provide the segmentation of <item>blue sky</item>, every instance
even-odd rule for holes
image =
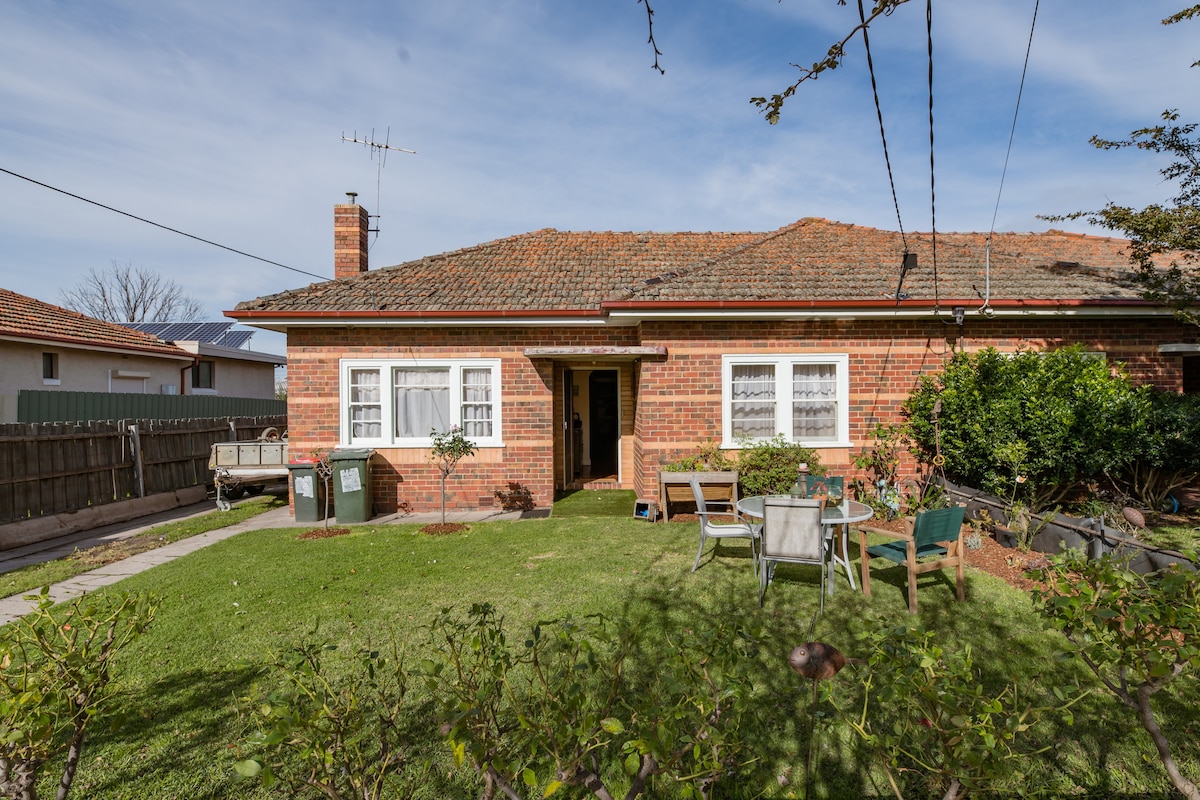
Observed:
[[[857,11],[832,0],[652,0],[663,76],[652,70],[644,7],[631,0],[362,0],[353,4],[288,0],[0,1],[0,167],[113,207],[319,276],[332,275],[332,206],[352,190],[380,221],[370,260],[378,267],[546,227],[564,230],[771,230],[807,215],[895,230],[897,225],[861,41],[851,44],[844,67],[802,87],[776,126],[768,126],[748,98],[778,92],[795,78],[792,62],[811,63],[854,24]],[[1097,208],[1109,200],[1139,205],[1169,197],[1148,154],[1098,152],[1087,143],[1093,133],[1118,139],[1176,106],[1189,121],[1200,116],[1200,22],[1160,25],[1184,0],[1042,2],[1003,193],[1000,182],[1034,4],[1033,0],[938,0],[934,4],[934,93],[937,230],[984,231],[1003,231],[1045,230],[1038,214]],[[314,278],[192,241],[0,173],[0,286],[53,303],[87,273],[117,262],[158,270],[199,299],[210,319],[242,300],[315,282]],[[931,228],[925,5],[914,0],[872,28],[871,42],[903,226],[907,231]],[[390,153],[381,171],[369,150],[340,141],[341,135],[383,138],[418,154]],[[278,352],[283,345],[260,333],[254,345]],[[1089,231],[1083,222],[1054,226]]]

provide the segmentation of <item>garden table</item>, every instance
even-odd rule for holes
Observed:
[[[832,595],[836,563],[842,564],[845,570],[852,589],[857,589],[848,556],[848,524],[869,520],[873,515],[873,510],[869,505],[855,501],[845,500],[837,505],[827,505],[823,508],[821,521],[826,531],[827,538],[834,538],[833,529],[838,526],[842,528],[840,555],[836,546],[832,550],[828,577],[829,593]],[[766,494],[743,498],[737,502],[736,507],[739,513],[753,520],[762,520]]]

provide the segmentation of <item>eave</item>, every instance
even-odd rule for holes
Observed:
[[[993,300],[985,305],[978,297],[967,299],[906,299],[900,302],[887,298],[863,300],[793,300],[613,301],[601,303],[599,309],[437,311],[229,311],[225,314],[245,325],[282,332],[292,327],[626,327],[653,320],[693,320],[915,319],[951,312],[961,306],[966,316],[1003,317],[1096,317],[1115,316],[1145,318],[1173,317],[1173,311],[1137,298],[1078,299],[1074,300],[1040,299]]]
[[[0,332],[0,340],[42,346],[49,344],[80,350],[102,352],[123,355],[132,355],[161,358],[175,361],[194,362],[194,356],[181,350],[174,352],[151,348],[143,348],[135,346],[99,343],[93,341],[59,336],[35,336]]]

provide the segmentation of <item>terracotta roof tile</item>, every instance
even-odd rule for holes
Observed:
[[[862,301],[896,297],[905,247],[918,256],[917,267],[905,274],[901,291],[910,298],[971,300],[1030,299],[1064,300],[1138,298],[1130,281],[1131,271],[1123,240],[1058,232],[993,234],[989,254],[985,234],[939,233],[936,238],[936,263],[932,234],[911,232],[903,240],[899,233],[811,218],[807,218],[690,268],[675,279],[639,287],[625,299],[651,301],[770,300]]]
[[[42,340],[141,351],[191,359],[190,354],[151,335],[97,319],[4,289],[0,289],[0,336]]]
[[[237,311],[298,314],[354,311],[439,312],[596,312],[607,302],[726,301],[876,301],[896,294],[904,245],[898,233],[808,217],[770,233],[563,232],[545,229],[238,304]],[[990,287],[990,299],[1135,299],[1124,240],[1048,231],[1044,233],[994,233],[988,255],[983,233],[937,233],[937,279],[935,287],[933,237],[926,233],[907,234],[908,248],[918,256],[918,267],[906,275],[902,291],[911,298],[981,300]],[[990,266],[990,286],[985,288],[985,260]]]

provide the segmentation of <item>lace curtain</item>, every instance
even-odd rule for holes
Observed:
[[[491,382],[491,370],[487,368],[467,368],[462,371],[462,415],[463,435],[470,439],[491,437],[493,430],[493,412]]]
[[[445,432],[458,421],[450,414],[450,375],[448,369],[429,369],[399,368],[394,371],[395,415],[395,435],[399,438],[413,438],[428,437],[432,431]]]
[[[350,371],[350,417],[352,438],[378,438],[382,436],[382,402],[380,370],[375,369],[355,369]]]
[[[775,367],[771,365],[734,365],[732,369],[731,406],[731,424],[734,437],[771,438],[776,435],[776,394]]]
[[[837,383],[836,366],[831,364],[794,365],[792,380],[792,435],[794,440],[835,440],[837,432]]]

